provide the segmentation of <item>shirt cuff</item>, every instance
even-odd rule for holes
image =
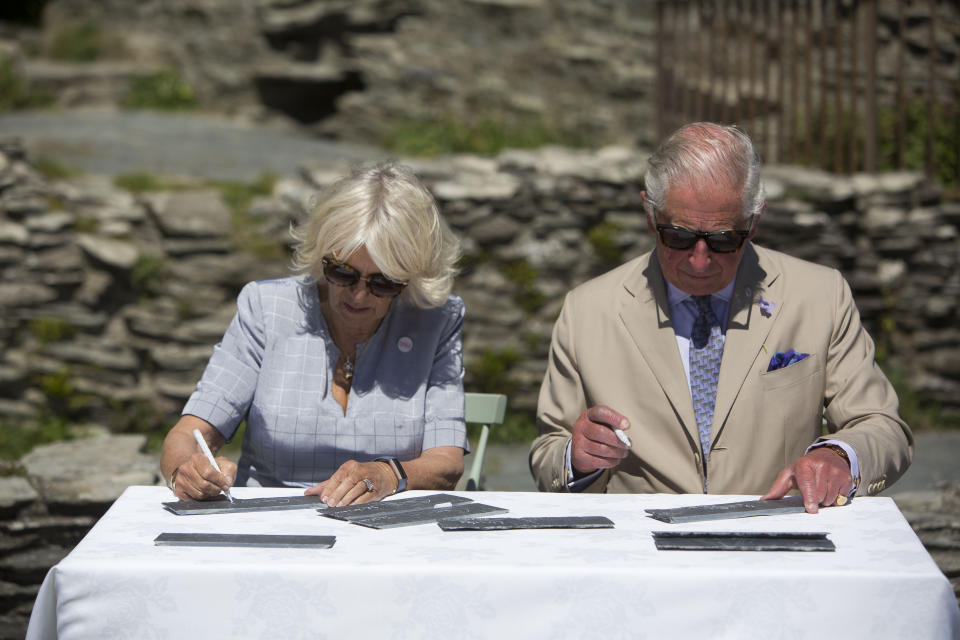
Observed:
[[[565,468],[567,472],[567,486],[570,492],[581,492],[594,481],[599,477],[602,472],[601,468],[581,478],[575,480],[572,465],[572,439],[567,442],[565,453]]]
[[[857,455],[851,446],[844,442],[837,440],[823,440],[810,445],[804,453],[808,453],[814,449],[819,448],[823,446],[830,445],[838,446],[846,452],[849,459],[850,467],[850,472],[853,479],[853,486],[847,497],[852,499],[860,483],[860,473]]]

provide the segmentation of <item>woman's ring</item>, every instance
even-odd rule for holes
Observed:
[[[848,500],[848,499],[845,495],[839,494],[841,495],[838,495],[835,502],[837,506],[842,506],[846,504]]]
[[[365,486],[366,490],[366,492],[373,492],[374,488],[374,484],[371,480],[367,479],[363,479],[362,481]]]

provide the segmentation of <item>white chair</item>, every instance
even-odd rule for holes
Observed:
[[[479,490],[480,477],[491,424],[503,424],[507,401],[507,396],[501,394],[473,393],[467,392],[465,396],[465,419],[467,423],[481,423],[481,430],[479,440],[476,448],[473,452],[473,459],[466,483],[466,490],[470,491]]]

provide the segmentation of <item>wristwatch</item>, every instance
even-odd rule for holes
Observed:
[[[850,493],[851,497],[855,493],[859,486],[860,478],[858,477],[853,477],[852,472],[852,464],[848,454],[845,449],[844,449],[838,445],[831,443],[820,445],[824,448],[829,449],[841,457],[848,465],[851,471],[851,477],[853,482],[853,486]]]
[[[378,462],[383,462],[389,465],[396,475],[398,484],[396,490],[392,493],[398,493],[406,490],[407,486],[407,476],[400,462],[397,458],[387,457],[379,457],[374,460]]]

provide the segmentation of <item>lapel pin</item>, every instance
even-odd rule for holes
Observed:
[[[776,303],[759,298],[758,305],[760,309],[761,314],[765,317],[770,317],[773,311],[776,306]]]

